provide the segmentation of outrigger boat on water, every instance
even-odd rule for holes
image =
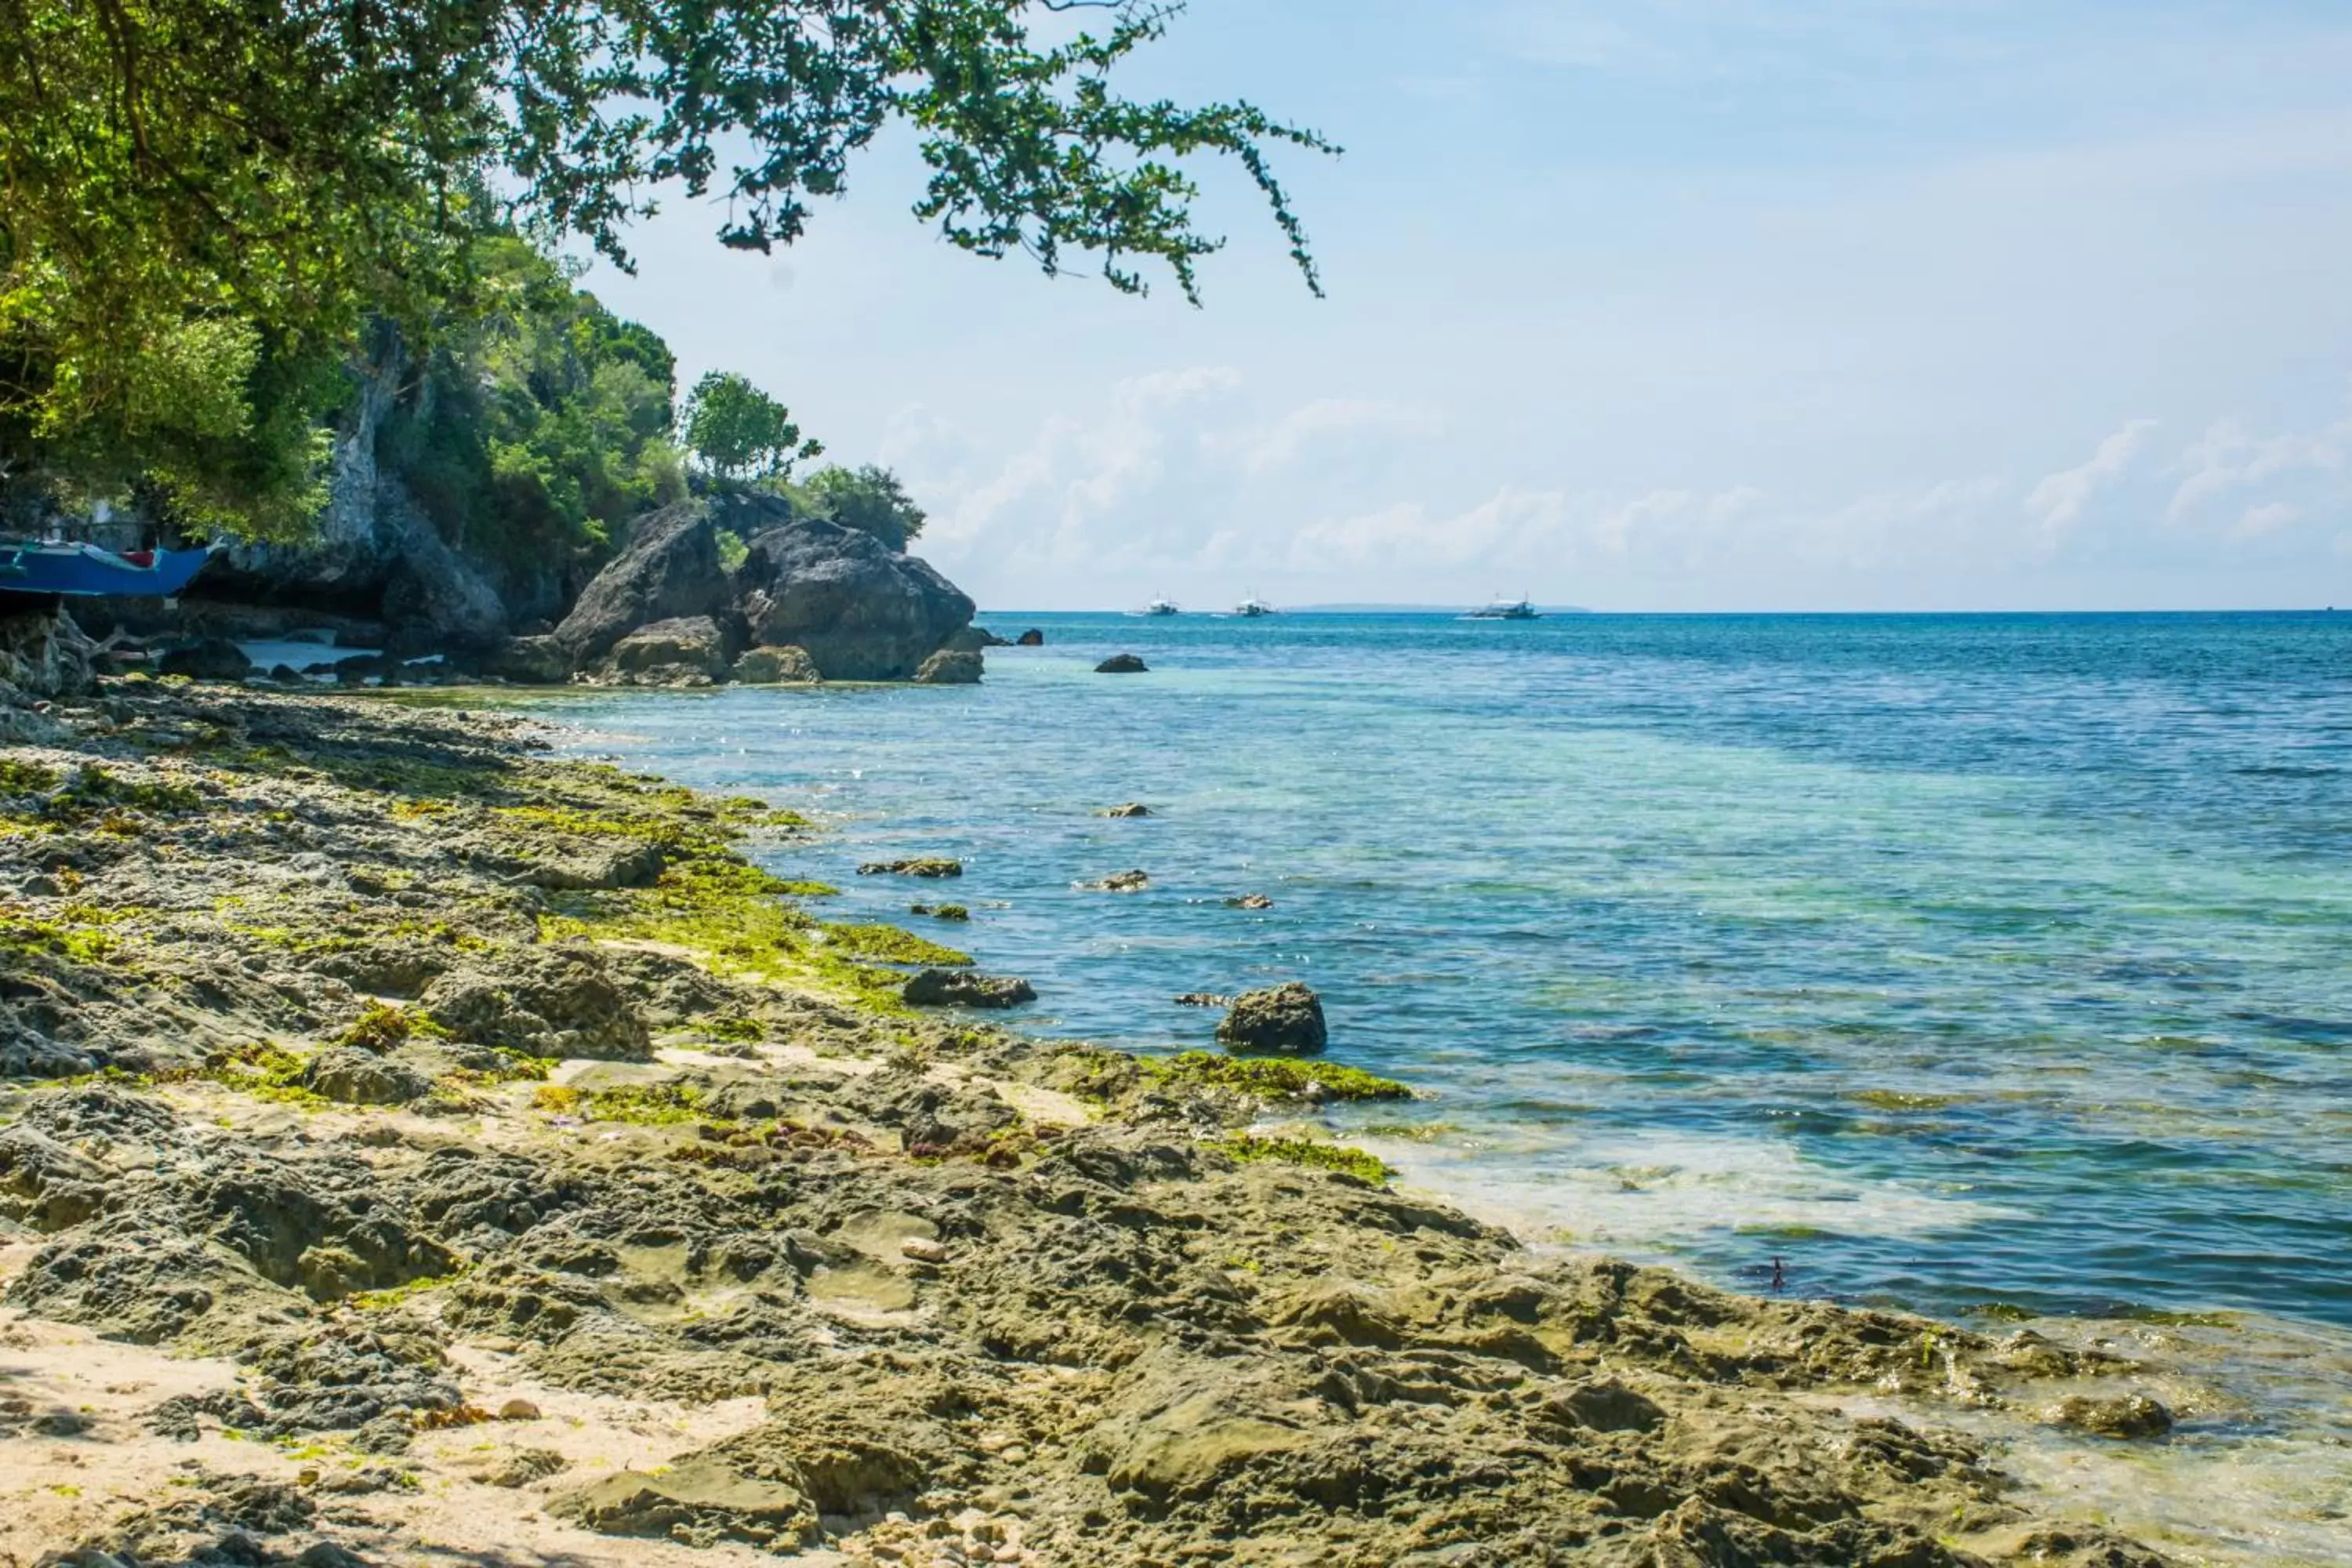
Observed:
[[[1143,613],[1148,616],[1172,616],[1181,613],[1179,605],[1163,595],[1153,598]]]
[[[0,597],[173,597],[184,590],[212,556],[213,546],[176,550],[158,549],[115,552],[84,542],[54,540],[37,542],[0,542]]]
[[[1275,606],[1253,594],[1244,598],[1236,607],[1234,613],[1240,617],[1255,618],[1276,614]]]

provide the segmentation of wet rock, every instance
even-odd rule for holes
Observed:
[[[929,656],[919,668],[914,677],[915,682],[924,684],[977,684],[982,680],[984,671],[982,657],[979,652],[943,649]]]
[[[1098,810],[1096,815],[1110,818],[1134,818],[1148,817],[1153,815],[1150,807],[1142,804],[1130,802]]]
[[[1248,894],[1224,899],[1223,903],[1226,908],[1252,910],[1263,910],[1273,908],[1273,901],[1269,897],[1260,894]]]
[[[312,1061],[303,1076],[307,1088],[327,1099],[355,1105],[397,1105],[421,1099],[432,1089],[432,1079],[410,1066],[355,1047],[333,1047],[321,1051]]]
[[[1147,891],[1152,883],[1147,871],[1138,868],[1115,873],[1092,882],[1082,884],[1084,889],[1122,893]]]
[[[2068,1397],[2048,1407],[2042,1417],[2047,1422],[2108,1437],[2132,1439],[2162,1436],[2173,1427],[2173,1415],[2168,1407],[2152,1397],[2136,1393],[2110,1397],[2078,1395]]]
[[[651,1059],[650,1036],[646,1023],[596,959],[583,951],[535,947],[478,955],[465,967],[435,982],[422,995],[422,1003],[438,1022],[465,1039],[533,1056],[630,1061]]]
[[[969,910],[961,904],[946,904],[935,905],[918,903],[908,906],[909,913],[951,922],[969,922],[971,917]]]
[[[955,859],[940,858],[919,858],[884,862],[866,862],[857,868],[858,875],[877,875],[893,874],[931,879],[958,878],[964,872],[961,863]]]
[[[1139,673],[1148,672],[1148,667],[1140,657],[1128,653],[1120,653],[1103,660],[1095,667],[1096,673]]]
[[[872,535],[820,520],[796,518],[750,537],[750,555],[739,571],[739,611],[756,643],[802,646],[827,680],[901,680],[914,675],[924,660],[970,622],[973,603],[923,561],[895,553]]]
[[[1006,639],[985,628],[975,626],[968,626],[950,637],[942,645],[942,651],[978,652],[992,647],[1009,646]]]
[[[747,684],[813,684],[822,680],[816,665],[805,649],[793,645],[756,647],[746,651],[737,661],[730,674],[733,681]]]
[[[1014,640],[1016,646],[1024,647],[1037,647],[1044,646],[1045,639],[1042,630],[1035,628],[1030,628],[1023,631]]]
[[[614,644],[604,664],[610,678],[619,683],[667,686],[710,684],[726,676],[730,664],[729,642],[719,623],[709,616],[669,618],[639,626]]]
[[[1311,988],[1293,981],[1277,987],[1244,993],[1235,998],[1226,1018],[1217,1026],[1216,1038],[1230,1047],[1271,1054],[1315,1054],[1324,1049],[1328,1040],[1320,1000]]]
[[[164,654],[157,665],[160,674],[178,675],[204,680],[239,681],[253,672],[253,662],[236,644],[221,638],[207,638],[191,645],[173,649]]]
[[[1218,994],[1200,992],[1180,994],[1172,999],[1176,1005],[1212,1008],[1230,1007],[1232,1001],[1230,997]]]
[[[981,975],[960,970],[926,969],[907,980],[900,994],[906,1002],[918,1005],[936,1006],[955,1005],[993,1009],[1009,1008],[1035,999],[1035,991],[1024,978]]]

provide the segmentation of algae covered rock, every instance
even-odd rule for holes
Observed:
[[[2043,1419],[2050,1423],[2112,1438],[2133,1439],[2162,1436],[2170,1430],[2175,1421],[2168,1407],[2148,1395],[2135,1393],[2111,1397],[2076,1395],[2061,1400],[2044,1411]]]
[[[981,975],[961,971],[929,968],[909,978],[902,988],[902,998],[911,1005],[934,1006],[957,1005],[995,1009],[1007,1008],[1036,999],[1034,990],[1025,979]]]
[[[904,875],[929,879],[961,878],[963,870],[961,861],[944,858],[918,858],[889,861],[866,862],[857,868],[858,875]]]
[[[397,1105],[423,1098],[433,1088],[430,1079],[414,1068],[352,1047],[331,1047],[313,1059],[304,1075],[305,1086],[326,1099],[354,1105]]]
[[[736,662],[730,678],[740,684],[814,684],[823,678],[805,649],[793,645],[764,645],[749,649]]]
[[[1325,1049],[1328,1036],[1319,997],[1311,988],[1293,981],[1277,987],[1244,993],[1237,997],[1215,1033],[1218,1040],[1232,1047],[1275,1054],[1314,1054]]]
[[[1103,660],[1095,667],[1095,672],[1107,674],[1148,672],[1149,668],[1140,657],[1130,653],[1120,653]]]
[[[669,618],[637,627],[614,646],[606,664],[613,679],[636,685],[706,685],[724,678],[730,667],[728,639],[716,619],[703,616]]]
[[[436,1020],[466,1040],[534,1056],[632,1061],[651,1059],[650,1035],[642,1016],[596,958],[583,951],[539,948],[492,952],[437,980],[425,992],[421,1002]]]
[[[983,676],[983,660],[980,652],[942,649],[928,657],[914,675],[915,682],[924,684],[978,684]]]

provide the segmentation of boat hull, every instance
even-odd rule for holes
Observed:
[[[209,549],[158,550],[128,557],[85,545],[63,544],[0,545],[0,595],[39,599],[54,597],[171,597],[184,590],[211,557]]]

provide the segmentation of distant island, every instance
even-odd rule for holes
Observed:
[[[1458,616],[1478,606],[1464,605],[1333,603],[1297,606],[1288,612],[1294,614],[1384,614],[1392,615],[1432,614]],[[1595,614],[1589,607],[1566,605],[1538,605],[1538,609],[1546,616]]]

